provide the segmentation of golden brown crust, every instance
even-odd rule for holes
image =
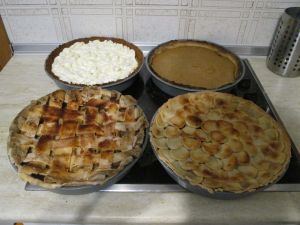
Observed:
[[[252,102],[229,94],[214,92],[199,92],[197,93],[190,93],[172,98],[160,107],[152,122],[150,132],[150,141],[160,160],[179,176],[192,184],[213,192],[223,191],[237,193],[253,191],[276,181],[286,172],[291,156],[291,144],[286,132],[273,118]]]
[[[122,95],[118,92],[92,88],[85,88],[81,90],[66,91],[59,90],[39,99],[23,109],[16,117],[10,127],[8,142],[8,153],[11,163],[16,167],[21,178],[27,182],[47,188],[55,188],[65,186],[70,186],[103,184],[121,171],[131,162],[141,154],[147,120],[143,112],[132,97]],[[126,112],[126,120],[124,120],[124,112]]]

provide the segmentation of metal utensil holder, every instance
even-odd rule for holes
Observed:
[[[279,75],[286,77],[293,77],[300,76],[300,7],[293,7],[291,8],[287,8],[284,13],[281,17],[276,28],[267,60],[267,67],[273,72]]]

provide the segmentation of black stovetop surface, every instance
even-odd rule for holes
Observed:
[[[143,155],[140,159],[127,175],[117,183],[124,184],[174,184],[176,183],[165,171],[156,158],[149,143],[148,144]],[[170,98],[172,97],[160,90],[152,81],[145,68],[143,68],[133,85],[121,93],[131,95],[137,99],[138,99],[138,103],[143,109],[149,121],[160,106]],[[252,101],[262,108],[277,120],[280,120],[275,110],[270,102],[256,76],[247,60],[244,61],[246,73],[243,79],[230,92],[230,93]],[[292,156],[289,167],[285,175],[278,183],[300,183],[300,159],[299,154],[293,143],[292,146]]]

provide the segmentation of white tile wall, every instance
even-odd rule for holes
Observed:
[[[191,38],[208,40],[229,45],[268,46],[279,17],[286,7],[300,6],[300,0],[166,0],[162,1],[158,0],[0,0],[0,12],[11,41],[16,44],[27,43],[61,43],[75,38],[96,35],[121,37],[133,42],[146,44],[157,43],[171,39],[182,38]]]

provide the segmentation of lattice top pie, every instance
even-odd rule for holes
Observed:
[[[274,119],[252,102],[229,94],[213,92],[204,92],[200,93],[190,93],[173,98],[160,107],[151,125],[150,140],[160,160],[164,163],[177,175],[191,184],[205,189],[211,192],[225,191],[237,193],[253,191],[260,187],[267,185],[275,181],[284,174],[288,166],[291,155],[291,146],[290,141],[286,133]]]
[[[121,95],[119,92],[90,88],[68,91],[58,90],[33,102],[28,106],[16,117],[11,126],[8,144],[8,152],[10,160],[17,168],[21,178],[33,184],[48,188],[94,184],[102,184],[120,172],[128,164],[140,155],[142,151],[141,147],[143,142],[147,121],[143,112],[137,105],[136,100],[130,96]]]

